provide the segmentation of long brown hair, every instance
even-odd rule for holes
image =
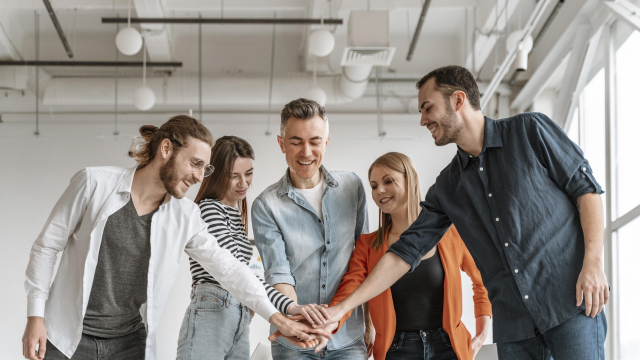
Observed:
[[[220,201],[224,198],[229,188],[233,171],[234,164],[237,158],[241,157],[255,159],[254,151],[249,143],[244,139],[234,136],[224,136],[217,139],[212,149],[211,162],[215,169],[211,176],[204,178],[199,190],[195,199],[196,203],[204,199],[211,199]],[[242,220],[246,232],[248,230],[247,201],[246,197],[241,201],[240,208]]]
[[[186,145],[189,137],[201,140],[213,146],[213,137],[207,128],[199,121],[191,117],[184,115],[179,115],[173,117],[158,128],[152,125],[142,125],[139,130],[141,136],[134,140],[128,154],[131,157],[138,163],[138,168],[142,168],[154,160],[158,147],[164,139],[169,139],[175,148],[179,148]]]
[[[414,166],[409,157],[401,153],[395,152],[390,152],[381,156],[374,161],[370,167],[368,173],[370,179],[373,167],[381,167],[392,179],[391,171],[399,172],[404,175],[407,194],[407,213],[409,223],[413,223],[418,216],[421,210],[420,206],[421,196],[419,178]],[[386,234],[392,226],[392,219],[390,214],[385,214],[379,208],[379,229],[378,227],[376,238],[370,247],[375,250],[381,250],[384,243]],[[395,181],[403,180],[394,178]]]

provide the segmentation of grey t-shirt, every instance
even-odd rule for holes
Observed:
[[[108,218],[104,230],[93,284],[83,324],[83,333],[94,336],[108,338],[124,336],[135,332],[144,326],[140,312],[140,308],[147,300],[147,286],[150,252],[150,233],[152,217],[157,209],[150,213],[139,217],[131,199],[126,205]]]

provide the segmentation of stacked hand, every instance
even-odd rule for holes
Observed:
[[[338,326],[338,322],[344,314],[338,306],[329,308],[325,305],[313,305],[315,309],[322,314],[322,318],[315,313],[317,320],[311,319],[302,314],[292,316],[288,319],[308,327],[315,331],[308,334],[310,338],[302,338],[285,333],[279,326],[278,331],[270,335],[269,340],[273,341],[280,337],[284,338],[291,343],[304,349],[316,347],[314,353],[317,353],[325,347],[331,338],[331,332],[335,330]],[[293,312],[290,306],[289,313]]]

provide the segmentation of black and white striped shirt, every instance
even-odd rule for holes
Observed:
[[[201,216],[208,225],[208,230],[218,241],[220,247],[228,250],[239,260],[249,266],[249,262],[253,254],[253,250],[248,240],[239,210],[212,199],[205,199],[198,202],[201,212]],[[221,288],[223,287],[197,262],[190,258],[190,268],[192,276],[192,286],[199,284],[212,284]],[[287,315],[287,308],[295,302],[283,295],[262,279],[261,280],[264,286],[270,301],[275,307],[283,313]]]

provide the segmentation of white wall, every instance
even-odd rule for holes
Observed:
[[[0,126],[0,238],[0,281],[3,295],[0,299],[0,350],[3,359],[21,359],[21,338],[26,320],[26,304],[23,283],[30,248],[55,203],[66,187],[71,176],[83,167],[104,165],[133,166],[134,162],[125,155],[131,140],[141,124],[150,123],[158,125],[169,118],[169,114],[124,115],[120,117],[121,138],[115,139],[110,135],[112,131],[112,115],[58,115],[54,117],[41,116],[41,137],[37,139],[31,136],[33,129],[32,115],[5,115]],[[454,156],[456,146],[436,147],[426,129],[418,126],[418,115],[385,115],[388,138],[383,140],[376,137],[377,131],[375,115],[336,115],[330,117],[332,137],[323,163],[330,168],[355,171],[365,182],[365,189],[369,190],[366,180],[368,167],[375,158],[389,151],[400,151],[411,157],[418,170],[424,195],[441,170]],[[275,182],[284,174],[286,164],[276,142],[275,135],[278,131],[278,116],[271,116],[273,136],[265,137],[266,115],[206,115],[204,121],[216,137],[231,134],[245,137],[252,145],[256,153],[254,182],[249,197],[249,203],[267,186]],[[185,309],[189,301],[190,281],[187,259],[184,255],[181,268],[163,316],[158,332],[158,360],[175,359],[177,335]],[[475,331],[470,282],[463,282],[465,299],[463,320],[473,335]],[[257,318],[252,326],[252,349],[261,341],[267,342],[267,322]],[[369,200],[369,216],[372,229],[377,226],[377,207]],[[188,196],[193,198],[198,189],[191,189]]]

